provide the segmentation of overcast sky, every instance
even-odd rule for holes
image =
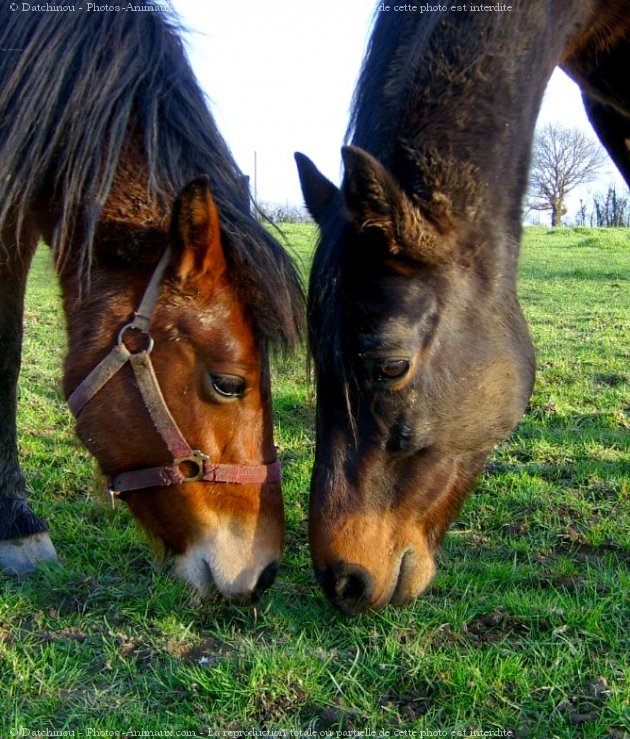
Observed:
[[[237,0],[226,2],[217,0],[172,0],[174,7],[190,31],[186,36],[187,48],[198,80],[208,96],[217,122],[241,169],[251,177],[253,187],[255,173],[258,201],[301,204],[302,200],[293,155],[295,149],[305,152],[332,181],[340,180],[340,148],[348,120],[350,102],[369,33],[375,2],[368,0]],[[559,122],[591,131],[577,87],[558,69],[553,76],[545,96],[540,122]],[[604,189],[610,181],[623,182],[611,163],[599,182],[587,189]]]

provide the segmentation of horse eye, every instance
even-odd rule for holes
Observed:
[[[245,383],[243,379],[235,376],[211,375],[212,386],[218,395],[227,398],[233,398],[240,397],[243,395],[245,388]]]
[[[376,368],[376,380],[381,382],[395,379],[399,379],[405,376],[409,370],[410,364],[408,359],[389,359],[379,362]]]

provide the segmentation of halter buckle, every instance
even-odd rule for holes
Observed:
[[[192,482],[202,480],[205,473],[205,463],[209,461],[209,456],[197,450],[193,450],[191,455],[174,459],[173,463],[179,470],[183,477],[183,482]],[[181,470],[180,466],[187,463],[192,464],[196,466],[196,472],[193,474],[186,474]]]

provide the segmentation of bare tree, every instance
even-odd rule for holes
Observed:
[[[596,180],[607,161],[606,154],[600,145],[576,128],[570,128],[557,124],[546,124],[535,136],[533,156],[529,177],[529,189],[530,197],[528,205],[531,209],[551,211],[551,226],[561,225],[562,216],[566,213],[565,201],[567,196],[575,187]]]
[[[265,202],[260,204],[261,211],[267,219],[274,223],[301,223],[310,222],[312,219],[304,207],[293,205],[288,203],[284,204],[269,202]]]
[[[618,196],[615,185],[609,185],[606,195],[596,194],[593,198],[593,202],[597,227],[624,227],[630,225],[630,200],[626,197]]]

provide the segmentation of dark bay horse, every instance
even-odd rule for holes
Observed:
[[[174,19],[162,12],[11,12],[3,2],[0,19],[0,567],[22,574],[56,555],[46,527],[25,502],[25,481],[18,464],[15,419],[25,283],[29,265],[40,236],[52,247],[63,296],[68,333],[63,389],[77,420],[78,434],[97,460],[113,495],[122,497],[151,539],[175,556],[175,571],[198,590],[244,601],[256,598],[273,580],[283,548],[284,522],[279,470],[272,435],[269,353],[274,346],[289,347],[296,341],[302,319],[301,287],[291,260],[250,214],[241,176],[211,116],[188,63]]]
[[[322,232],[311,276],[308,313],[310,341],[317,377],[317,444],[310,503],[309,535],[315,570],[325,592],[338,607],[351,614],[409,601],[427,587],[435,572],[434,553],[495,443],[507,437],[526,407],[534,379],[534,354],[516,292],[516,273],[525,190],[535,122],[548,79],[558,63],[580,84],[594,129],[630,183],[630,7],[628,0],[515,0],[508,12],[472,11],[472,5],[446,3],[437,11],[379,12],[357,88],[349,133],[351,145],[343,149],[345,173],[340,190],[324,177],[305,156],[296,154],[305,201]]]

